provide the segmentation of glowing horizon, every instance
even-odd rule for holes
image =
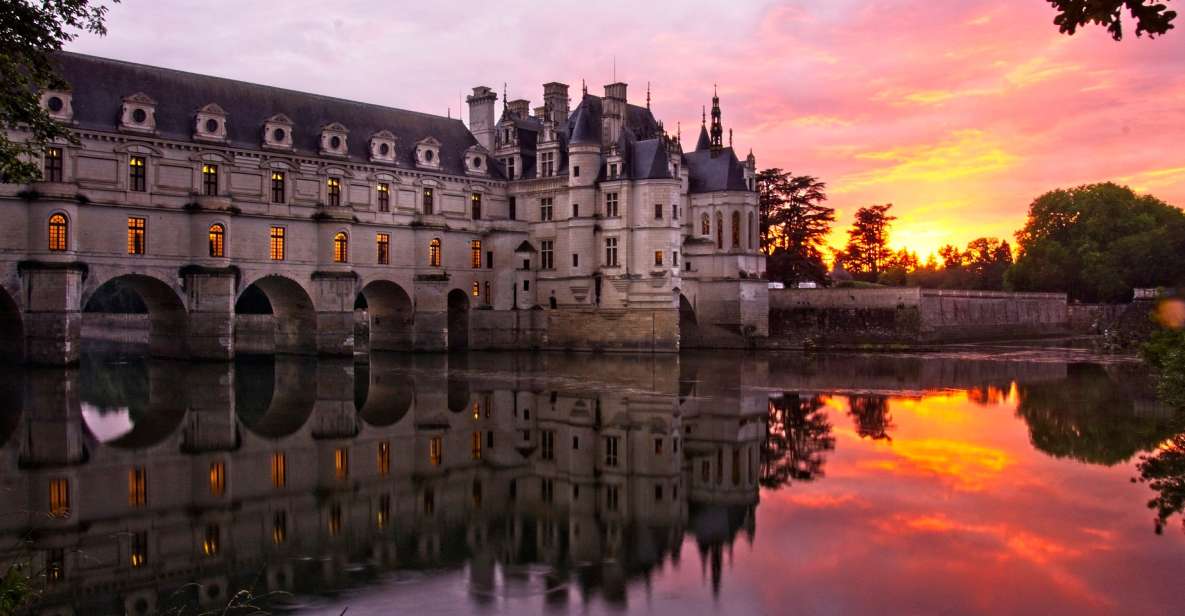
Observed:
[[[398,6],[369,1],[352,3],[349,14],[306,0],[271,6],[213,1],[162,5],[118,4],[110,9],[108,38],[85,36],[68,46],[70,50],[454,116],[471,86],[487,85],[538,105],[545,81],[563,80],[577,97],[582,78],[593,94],[615,79],[630,82],[630,102],[644,105],[649,82],[653,110],[671,132],[681,125],[687,148],[693,147],[703,108],[718,83],[726,125],[741,156],[753,148],[760,168],[779,167],[825,180],[837,220],[830,242],[840,246],[857,207],[893,202],[892,246],[913,249],[923,259],[946,242],[961,246],[981,235],[1013,239],[1033,198],[1052,189],[1113,180],[1181,207],[1185,200],[1185,64],[1185,24],[1156,40],[1131,36],[1117,44],[1100,28],[1087,28],[1071,38],[1058,33],[1048,3],[975,0],[952,3],[894,0],[714,4],[668,0],[626,9],[555,1],[546,12],[526,4],[500,6]],[[216,30],[191,27],[212,18],[223,21]]]

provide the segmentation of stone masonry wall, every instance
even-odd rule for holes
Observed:
[[[543,343],[544,349],[565,350],[602,351],[677,352],[679,348],[679,314],[675,309],[635,310],[590,309],[586,310],[560,310],[543,312],[546,323],[546,337]]]

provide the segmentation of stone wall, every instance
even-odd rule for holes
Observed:
[[[639,310],[633,309],[601,309],[569,310],[542,311],[546,322],[546,335],[542,348],[558,350],[663,352],[677,352],[679,348],[679,312],[674,309]]]
[[[1066,295],[1051,293],[1019,293],[943,290],[925,290],[917,288],[872,288],[868,289],[777,289],[769,291],[771,345],[778,346],[809,343],[831,345],[896,344],[937,343],[1026,337],[1064,333],[1070,331]]]

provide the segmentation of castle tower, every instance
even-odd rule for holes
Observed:
[[[712,122],[710,132],[710,142],[712,151],[717,152],[723,148],[722,137],[723,139],[723,129],[721,121],[721,116],[720,99],[714,88],[713,103],[711,113]]]
[[[469,108],[469,129],[482,147],[491,152],[494,148],[494,139],[496,130],[495,123],[495,107],[497,95],[491,88],[484,86],[473,87],[473,94],[466,98]]]

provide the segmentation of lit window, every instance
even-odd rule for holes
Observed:
[[[337,232],[333,239],[333,258],[335,263],[344,263],[348,262],[348,236],[343,232]]]
[[[377,457],[377,461],[378,473],[382,476],[387,476],[390,472],[391,458],[390,449],[390,445],[388,441],[383,441],[378,444]]]
[[[711,232],[710,217],[706,212],[701,215],[701,235],[706,236],[710,236]]]
[[[68,249],[68,222],[66,218],[63,214],[54,214],[49,217],[48,224],[48,249],[51,251],[64,251]]]
[[[128,217],[127,246],[128,254],[137,255],[141,255],[145,254],[146,248],[146,219],[139,217]]]
[[[545,197],[540,199],[540,221],[549,221],[553,220],[553,198],[549,197]]]
[[[438,466],[442,464],[443,454],[443,446],[442,437],[438,436],[430,437],[429,446],[429,457],[430,463],[434,466]]]
[[[376,188],[378,199],[378,207],[380,212],[388,212],[390,209],[390,188],[388,183],[378,183]]]
[[[619,216],[618,200],[618,193],[613,192],[611,193],[607,193],[605,199],[605,215],[608,217],[615,217]]]
[[[44,159],[44,175],[43,179],[48,182],[61,182],[63,178],[63,150],[58,147],[50,147],[46,149]]]
[[[272,540],[275,545],[283,544],[286,540],[287,534],[287,515],[286,511],[276,511],[273,516]]]
[[[422,195],[423,213],[430,216],[433,212],[434,204],[433,188],[424,188]]]
[[[610,237],[612,238],[606,238],[605,243],[606,248],[605,257],[605,267],[618,267],[618,239]]]
[[[209,487],[211,495],[217,497],[223,496],[225,492],[225,462],[213,462],[209,468]]]
[[[274,488],[280,489],[286,487],[286,454],[282,452],[274,452],[271,457],[271,480]]]
[[[618,464],[618,437],[614,436],[606,436],[604,440],[605,448],[605,466],[610,467],[616,467]]]
[[[391,506],[389,493],[380,495],[376,513],[376,527],[383,530],[386,526],[390,517],[390,512]]]
[[[286,199],[285,173],[282,171],[272,171],[271,178],[271,199],[272,203],[284,203]]]
[[[206,527],[203,539],[202,548],[203,554],[207,556],[213,556],[218,554],[220,550],[220,527],[215,524],[209,524]]]
[[[203,194],[210,196],[216,196],[218,193],[218,166],[211,164],[204,164],[202,168],[203,184]]]
[[[471,295],[474,297],[480,297],[480,285],[479,281],[473,281],[471,288]]]
[[[65,478],[50,479],[49,486],[49,512],[52,517],[59,518],[68,518],[71,512],[70,507],[69,480]]]
[[[344,480],[348,478],[349,472],[349,461],[348,450],[344,448],[338,448],[334,450],[334,466],[335,478],[338,480]]]
[[[482,456],[482,434],[478,431],[474,431],[471,435],[471,458],[474,460],[480,460]]]
[[[46,577],[48,581],[53,582],[59,581],[63,579],[65,574],[65,554],[63,549],[50,549],[46,555]]]
[[[654,254],[654,262],[655,266],[663,266],[663,250],[657,250]]]
[[[540,253],[541,259],[540,264],[540,268],[546,270],[554,269],[554,240],[540,240],[541,248]]]
[[[342,510],[340,504],[334,503],[330,508],[330,513],[328,523],[328,529],[331,536],[336,536],[340,533],[342,526]]]
[[[272,226],[270,230],[269,251],[270,259],[279,261],[285,259],[286,241],[286,230],[284,227]]]
[[[146,191],[146,159],[142,156],[131,156],[129,159],[129,190],[133,191],[142,192]]]
[[[129,470],[129,505],[133,507],[142,507],[146,505],[147,501],[147,494],[146,471],[146,467],[135,467]]]
[[[441,242],[439,238],[435,238],[430,241],[429,248],[429,265],[433,267],[441,267]]]
[[[224,249],[225,229],[222,224],[214,223],[209,228],[209,253],[211,257],[225,257]]]
[[[471,253],[471,266],[474,268],[481,268],[482,262],[482,245],[481,241],[476,239],[470,241]]]
[[[329,206],[337,207],[341,205],[341,182],[339,178],[327,178],[327,198]]]
[[[471,215],[474,220],[478,220],[482,218],[482,195],[479,193],[473,193],[471,196]]]
[[[376,236],[377,260],[377,264],[388,264],[390,256],[389,234],[385,233],[378,233]]]
[[[138,532],[132,534],[129,549],[129,563],[132,568],[142,568],[147,562],[147,551],[148,545],[146,532]]]

